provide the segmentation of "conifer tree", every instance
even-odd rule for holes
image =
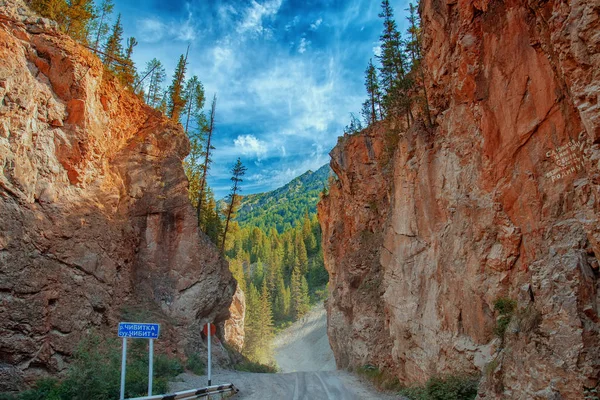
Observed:
[[[231,179],[232,183],[231,193],[227,196],[226,200],[228,204],[225,211],[225,226],[222,239],[221,250],[223,252],[225,248],[225,243],[231,219],[234,217],[239,201],[239,196],[238,194],[241,190],[240,184],[243,182],[243,177],[247,169],[241,162],[240,158],[238,158],[231,171],[232,175]]]
[[[299,270],[301,274],[305,274],[308,269],[308,258],[306,249],[302,235],[301,231],[296,233],[294,243],[295,241],[295,265]]]
[[[186,99],[184,95],[184,89],[185,75],[187,68],[187,60],[189,48],[185,55],[181,55],[173,77],[172,83],[168,90],[169,96],[169,103],[168,116],[174,121],[179,122],[180,113],[186,107]]]
[[[368,95],[368,99],[363,104],[363,109],[362,113],[366,123],[369,126],[381,119],[381,93],[378,80],[377,71],[371,59],[365,73],[365,85]]]
[[[160,60],[154,58],[146,64],[146,69],[142,72],[142,76],[148,78],[148,84],[145,99],[147,104],[154,108],[158,108],[164,95],[163,86],[166,76],[165,70]]]
[[[93,41],[91,37],[89,41],[93,44],[93,48],[97,51],[99,48],[101,40],[105,40],[106,36],[110,30],[110,27],[108,23],[108,18],[112,13],[114,6],[112,0],[102,0],[98,6],[95,11],[96,18],[92,22],[90,32],[93,36]]]
[[[116,71],[116,66],[119,61],[123,59],[123,51],[121,42],[122,40],[123,28],[121,22],[121,14],[119,14],[105,45],[104,50],[105,54],[103,58],[103,62],[106,67],[114,72]]]
[[[93,0],[67,0],[66,16],[66,20],[64,24],[64,31],[73,38],[82,42],[86,42],[89,32],[91,22],[95,16],[94,13]]]
[[[423,105],[426,119],[429,126],[432,126],[432,122],[426,87],[425,82],[425,75],[422,60],[421,34],[420,23],[420,19],[417,12],[418,7],[410,3],[408,8],[409,14],[407,18],[409,24],[408,32],[410,39],[406,46],[411,56],[412,66],[414,73],[418,75],[423,93]]]
[[[407,118],[407,124],[410,125],[411,120],[410,103],[410,99],[408,95],[408,90],[411,84],[406,72],[406,57],[403,49],[401,37],[394,19],[393,10],[388,0],[383,0],[381,5],[382,11],[379,15],[384,21],[384,30],[380,38],[381,44],[381,54],[379,57],[381,63],[380,72],[381,84],[385,92],[383,98],[384,107],[387,116],[397,117],[404,113]]]
[[[291,310],[294,320],[298,320],[309,311],[309,305],[308,286],[305,277],[296,269],[293,270],[290,286],[291,294]]]
[[[191,123],[196,125],[196,134],[201,134],[207,130],[207,123],[206,118],[202,111],[205,101],[205,96],[204,87],[196,75],[195,75],[187,81],[184,94],[187,104],[185,114],[185,124],[184,129],[185,133],[189,135]]]
[[[202,170],[200,178],[199,193],[198,197],[200,201],[198,209],[198,219],[201,219],[202,204],[203,194],[207,185],[206,183],[209,169],[212,162],[211,153],[215,148],[212,143],[215,123],[217,97],[214,93],[208,120],[206,126],[204,150],[203,157],[204,155],[204,161],[202,165]]]
[[[127,41],[127,47],[125,51],[124,58],[120,63],[116,65],[117,76],[120,81],[123,85],[132,89],[135,81],[136,81],[136,72],[134,64],[132,58],[133,49],[138,43],[134,37],[130,37]]]

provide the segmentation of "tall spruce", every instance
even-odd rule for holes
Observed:
[[[133,61],[132,57],[133,49],[138,43],[134,37],[130,37],[127,41],[127,45],[124,56],[123,60],[116,65],[117,76],[120,81],[123,85],[132,89],[136,80],[136,70]]]
[[[363,104],[363,109],[362,113],[366,123],[369,126],[376,122],[382,118],[381,111],[381,93],[376,69],[371,59],[365,72],[365,86],[368,94],[368,98]]]
[[[185,76],[187,68],[187,60],[189,49],[189,45],[185,55],[181,55],[178,64],[174,73],[173,80],[168,90],[169,96],[168,100],[169,104],[168,116],[174,121],[179,122],[180,114],[186,105],[186,99],[184,95],[184,88]]]
[[[407,44],[407,49],[411,57],[413,73],[419,77],[419,85],[423,92],[422,104],[427,122],[430,127],[433,125],[431,115],[425,81],[425,73],[422,58],[421,31],[419,14],[418,13],[418,2],[416,6],[410,3],[408,8],[409,14],[407,18],[409,25],[407,32],[410,38]]]
[[[393,9],[388,0],[383,0],[381,5],[382,10],[379,16],[383,18],[384,28],[382,35],[380,36],[381,48],[381,53],[379,57],[381,65],[380,70],[381,85],[384,91],[383,103],[387,117],[397,118],[401,115],[406,115],[407,123],[409,126],[411,122],[410,100],[408,92],[411,85],[410,80],[407,76],[407,61],[404,52],[402,40],[394,18]]]
[[[240,186],[243,181],[243,177],[247,169],[242,163],[240,158],[238,158],[231,171],[232,175],[231,179],[232,183],[231,192],[226,198],[227,204],[225,211],[225,227],[223,231],[221,247],[221,251],[224,252],[226,239],[231,220],[234,216],[239,203],[239,193],[241,190]]]
[[[117,68],[123,57],[122,39],[123,29],[121,21],[121,14],[118,14],[117,19],[115,23],[112,28],[111,33],[104,47],[104,51],[103,62],[105,66],[111,71],[116,72]]]
[[[152,107],[157,108],[159,107],[164,94],[163,88],[163,84],[166,78],[165,70],[160,60],[154,58],[146,64],[146,68],[142,74],[143,78],[148,78],[148,84],[145,96],[146,103]]]
[[[90,40],[95,50],[99,50],[100,42],[105,39],[108,34],[110,27],[108,21],[109,16],[111,15],[114,8],[113,0],[102,0],[96,9],[95,13],[96,17],[92,23],[92,27],[90,32],[93,36],[93,40]]]
[[[199,205],[197,209],[198,215],[198,219],[201,219],[202,205],[203,195],[206,189],[208,172],[212,162],[211,153],[215,148],[212,144],[213,135],[215,126],[215,121],[217,97],[216,94],[214,94],[206,127],[204,150],[204,161],[202,167],[202,172],[200,178],[199,193],[198,197],[199,201]]]

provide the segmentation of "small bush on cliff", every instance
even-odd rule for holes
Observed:
[[[505,335],[506,329],[511,320],[516,308],[517,304],[515,300],[507,298],[498,298],[494,303],[494,310],[499,314],[494,332],[497,336],[503,340]]]
[[[430,378],[424,386],[407,388],[400,390],[400,394],[405,396],[412,400],[471,400],[476,398],[479,378],[472,376],[449,375]]]

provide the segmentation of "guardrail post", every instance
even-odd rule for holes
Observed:
[[[211,335],[211,325],[209,321],[207,330],[208,334],[208,386],[211,386]]]

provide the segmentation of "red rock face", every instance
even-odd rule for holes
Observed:
[[[0,9],[0,46],[0,200],[0,363],[15,366],[26,379],[62,370],[80,339],[92,330],[115,337],[118,321],[133,318],[164,323],[157,345],[179,355],[199,345],[200,328],[207,321],[221,322],[228,318],[235,285],[226,263],[212,244],[197,228],[195,213],[187,198],[187,183],[181,162],[189,150],[189,143],[182,130],[148,107],[106,75],[99,60],[86,49],[52,29],[52,23],[31,17],[12,0]]]
[[[450,1],[428,0],[421,2],[429,91],[436,127],[429,130],[417,125],[394,141],[384,133],[367,133],[342,139],[332,153],[332,165],[340,180],[319,205],[326,264],[331,276],[331,295],[328,305],[330,338],[339,367],[375,364],[395,374],[405,383],[420,383],[439,373],[482,373],[480,398],[533,399],[579,399],[598,384],[600,368],[596,355],[600,352],[598,305],[599,301],[598,238],[598,134],[600,127],[597,98],[600,85],[600,5],[596,2],[572,1]],[[503,348],[493,333],[497,316],[493,303],[500,298],[516,299],[519,307],[506,331]],[[362,144],[369,137],[383,148],[393,146],[391,160]]]

